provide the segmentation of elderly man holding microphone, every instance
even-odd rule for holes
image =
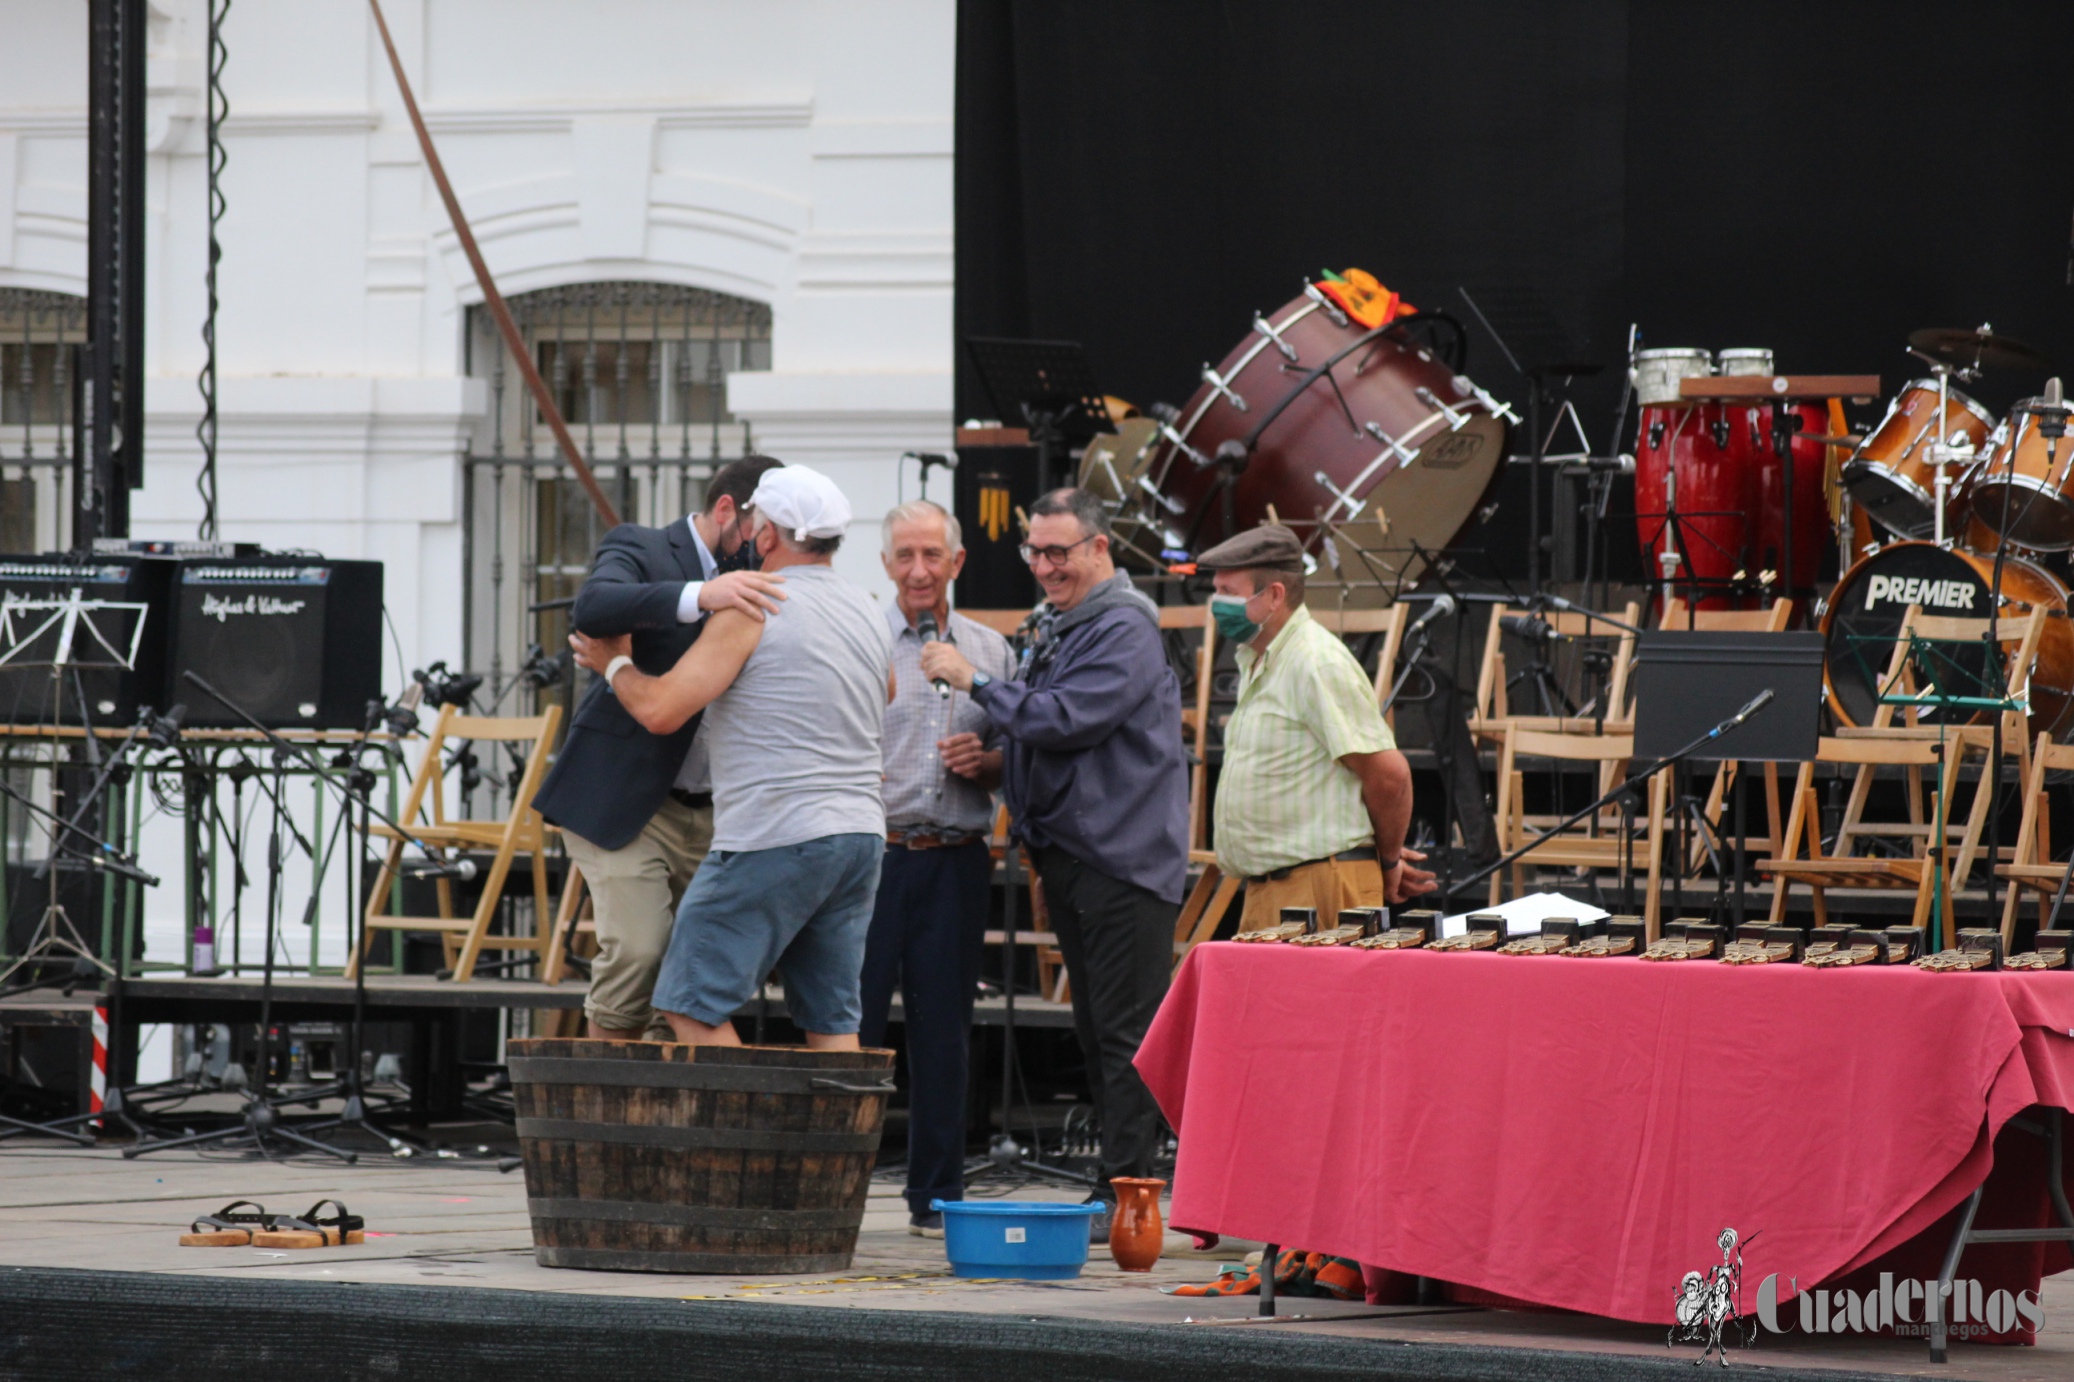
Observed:
[[[863,1043],[882,1045],[895,983],[902,994],[909,1084],[907,1187],[911,1233],[941,1237],[942,1214],[929,1208],[932,1199],[962,1199],[967,1085],[973,1006],[988,913],[993,789],[1002,775],[998,731],[968,693],[945,682],[933,686],[920,667],[924,648],[940,641],[993,679],[1012,676],[1011,650],[1000,634],[951,610],[948,592],[966,557],[958,521],[938,505],[920,499],[894,508],[883,521],[882,563],[898,594],[885,616],[892,633],[896,695],[886,712],[884,742],[886,846],[863,966]]]
[[[1076,1033],[1085,1056],[1100,1124],[1103,1198],[1110,1178],[1149,1175],[1157,1146],[1160,1112],[1131,1062],[1169,983],[1173,925],[1186,887],[1188,778],[1181,731],[1178,681],[1166,657],[1155,608],[1111,560],[1108,515],[1097,497],[1083,490],[1062,488],[1034,502],[1023,554],[1046,597],[1038,612],[1032,646],[1014,680],[992,676],[951,643],[931,643],[921,650],[922,672],[968,694],[1005,738],[1004,788],[1017,836],[1032,849],[1049,914],[1069,971]],[[1107,1236],[1106,1214],[1093,1220],[1091,1233]]]
[[[1332,927],[1341,908],[1401,903],[1436,887],[1432,874],[1413,866],[1425,856],[1403,846],[1412,806],[1411,774],[1380,711],[1370,679],[1340,638],[1312,619],[1305,605],[1303,546],[1290,528],[1266,523],[1201,553],[1198,570],[1214,573],[1211,612],[1220,636],[1234,642],[1241,678],[1235,708],[1225,726],[1213,839],[1221,868],[1246,882],[1240,930],[1274,925],[1283,906],[1316,908],[1320,927]]]

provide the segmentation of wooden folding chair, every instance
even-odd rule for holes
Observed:
[[[1632,726],[1628,689],[1635,653],[1635,635],[1582,612],[1548,611],[1539,616],[1555,633],[1571,638],[1611,639],[1614,643],[1612,664],[1602,695],[1606,710],[1602,724],[1585,704],[1575,716],[1516,715],[1510,703],[1508,661],[1503,649],[1503,618],[1512,611],[1504,604],[1493,605],[1479,668],[1477,689],[1470,724],[1472,733],[1491,741],[1502,738],[1505,722],[1516,721],[1529,729],[1565,732],[1623,732]],[[1614,616],[1627,625],[1637,626],[1641,607],[1631,600]]]
[[[593,905],[581,869],[572,859],[568,861],[564,891],[555,915],[550,943],[540,970],[541,982],[551,985],[559,984],[566,975],[571,950],[585,936],[595,938],[596,929]]]
[[[361,941],[346,973],[356,975],[378,931],[439,932],[456,982],[468,982],[482,950],[532,950],[545,958],[552,940],[545,855],[546,826],[531,804],[547,767],[562,713],[558,705],[532,717],[481,717],[464,715],[445,705],[435,723],[399,816],[402,830],[378,823],[371,830],[392,841],[367,902]],[[446,813],[443,751],[449,740],[529,745],[508,815],[500,820],[449,819]],[[455,917],[450,879],[435,879],[439,915],[430,917],[386,913],[392,887],[401,877],[404,853],[411,845],[440,853],[487,849],[495,850],[473,916]],[[490,929],[515,857],[522,852],[530,856],[534,879],[534,936],[492,936]]]
[[[1921,723],[1922,710],[1929,707],[1885,703],[1889,695],[1919,695],[1930,689],[1922,684],[1910,655],[1910,633],[1925,641],[1957,647],[1982,647],[1990,624],[1985,618],[1959,618],[1925,614],[1920,606],[1908,606],[1890,658],[1878,683],[1881,699],[1870,726],[1841,728],[1838,737],[1877,737],[1886,731],[1903,730],[1934,739],[1940,727]],[[2009,615],[1996,621],[1996,639],[2013,693],[2027,688],[2049,613],[2043,606],[2013,608]],[[2019,767],[2019,782],[2028,777],[2030,730],[2023,710],[2001,711],[2004,745],[2014,745]]]
[[[2055,745],[2047,732],[2039,735],[2031,753],[2019,833],[2010,864],[1997,867],[1994,872],[2011,883],[2004,901],[2001,929],[2005,952],[2013,946],[2016,916],[2022,899],[2027,894],[2036,898],[2041,929],[2047,924],[2051,902],[2068,868],[2068,862],[2054,862],[2050,834],[2050,809],[2046,786],[2047,773],[2074,770],[2074,745]]]
[[[1313,619],[1326,629],[1344,638],[1381,634],[1383,639],[1378,654],[1374,685],[1379,704],[1395,680],[1395,668],[1409,621],[1410,607],[1402,603],[1394,603],[1385,609],[1311,609]],[[1395,732],[1394,707],[1384,713],[1386,722]]]
[[[1159,627],[1164,631],[1200,630],[1200,639],[1196,651],[1195,690],[1193,706],[1183,705],[1182,730],[1194,759],[1189,771],[1189,848],[1196,852],[1204,848],[1208,830],[1207,761],[1210,715],[1217,646],[1216,632],[1207,604],[1160,606],[1158,613]]]
[[[1821,738],[1816,759],[1800,765],[1781,849],[1775,858],[1758,861],[1759,872],[1772,876],[1774,889],[1770,919],[1775,926],[1783,922],[1791,889],[1797,882],[1811,888],[1816,924],[1827,923],[1826,889],[1838,887],[1915,891],[1912,925],[1924,925],[1940,887],[1944,898],[1942,919],[1948,930],[1951,913],[1950,886],[1933,839],[1913,824],[1897,826],[1864,821],[1871,776],[1863,771],[1846,807],[1834,845],[1826,851],[1821,838],[1821,814],[1813,779],[1816,762],[1870,769],[1886,766],[1934,770],[1947,817],[1963,763],[1978,740],[1956,733],[1944,741],[1912,738]],[[1878,835],[1912,835],[1909,857],[1855,855],[1858,843]],[[1951,877],[1963,877],[1972,860],[1964,848],[1953,862]]]
[[[1616,781],[1633,756],[1632,735],[1572,733],[1532,729],[1515,721],[1505,727],[1499,758],[1496,822],[1500,851],[1507,854],[1533,843],[1535,847],[1509,868],[1514,896],[1522,896],[1527,868],[1545,866],[1618,870],[1625,862],[1631,874],[1645,880],[1644,914],[1651,940],[1657,938],[1660,921],[1660,888],[1667,795],[1666,773],[1658,773],[1648,781],[1646,843],[1638,850],[1621,837],[1619,813],[1609,808],[1561,833],[1553,833],[1525,814],[1523,758],[1599,764],[1601,781],[1610,770]],[[1489,901],[1494,906],[1502,900],[1503,872],[1492,876]]]

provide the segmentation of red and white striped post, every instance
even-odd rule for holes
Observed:
[[[93,1010],[91,1030],[92,1040],[92,1063],[89,1077],[90,1111],[98,1115],[103,1110],[107,1086],[109,1029],[108,1012],[107,1007],[97,1005]],[[103,1128],[102,1120],[95,1118],[91,1124],[98,1132]]]

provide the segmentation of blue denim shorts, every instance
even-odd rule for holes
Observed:
[[[712,851],[699,867],[681,901],[652,1000],[655,1008],[717,1027],[756,995],[774,969],[783,976],[787,1012],[804,1031],[834,1035],[857,1033],[861,1021],[860,975],[885,843],[879,834],[840,834],[758,851]]]

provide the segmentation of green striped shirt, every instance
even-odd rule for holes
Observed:
[[[1262,655],[1243,645],[1235,654],[1242,676],[1236,705],[1223,732],[1224,758],[1215,804],[1215,843],[1219,864],[1229,874],[1253,877],[1373,843],[1373,827],[1362,801],[1359,780],[1338,759],[1348,754],[1394,749],[1394,738],[1381,715],[1371,681],[1343,642],[1298,607]]]

